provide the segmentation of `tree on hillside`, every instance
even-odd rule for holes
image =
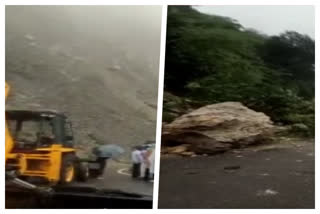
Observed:
[[[278,36],[274,36],[269,38],[265,43],[261,50],[263,58],[268,65],[282,73],[283,77],[284,84],[287,84],[288,87],[293,88],[297,90],[298,94],[304,97],[309,98],[314,97],[315,67],[314,68],[315,58],[315,42],[310,37],[306,35],[302,35],[296,32],[288,31]]]
[[[314,40],[307,36],[291,31],[272,37],[264,35],[253,29],[245,29],[237,21],[227,17],[203,14],[189,6],[170,6],[168,12],[165,76],[165,90],[179,96],[203,105],[227,101],[239,101],[251,108],[268,114],[273,120],[287,124],[296,123],[305,123],[312,128],[314,123],[314,75],[314,63],[315,49]],[[302,109],[310,109],[305,111]]]
[[[235,47],[225,39],[219,41],[228,30],[237,30],[241,28],[241,25],[240,25],[229,18],[206,15],[200,13],[188,6],[181,6],[177,7],[169,7],[168,12],[167,32],[166,53],[166,79],[165,83],[166,87],[176,91],[183,91],[186,84],[190,81],[207,75],[215,71],[214,65],[215,57],[219,57],[220,53],[215,50],[224,45],[229,45],[230,48]],[[212,31],[209,29],[216,29]]]

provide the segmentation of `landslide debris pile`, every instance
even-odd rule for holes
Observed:
[[[12,92],[6,103],[7,109],[56,110],[64,113],[72,120],[75,139],[78,147],[88,150],[96,144],[103,144],[108,143],[119,144],[125,148],[150,140],[154,139],[156,130],[156,115],[158,72],[158,61],[159,55],[161,10],[153,9],[153,16],[149,17],[151,13],[145,14],[138,8],[125,8],[121,9],[114,7],[109,8],[85,7],[44,7],[8,7],[6,13],[6,81],[12,86]],[[136,28],[128,27],[128,20],[121,20],[121,17],[128,17]],[[125,16],[115,16],[125,12]],[[145,45],[149,46],[148,50],[144,50]]]
[[[254,111],[237,102],[225,102],[206,106],[205,106],[179,117],[169,124],[164,124],[162,132],[162,153],[172,153],[186,155],[191,155],[195,153],[204,154],[212,154],[220,152],[224,152],[236,148],[240,148],[255,144],[263,143],[268,141],[272,135],[274,128],[273,124],[269,117],[262,113]]]

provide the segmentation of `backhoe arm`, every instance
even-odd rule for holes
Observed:
[[[14,142],[12,137],[8,128],[7,121],[5,124],[5,161],[7,161],[7,159],[14,146]],[[10,87],[9,84],[6,83],[5,86],[5,98],[6,100],[8,96],[10,91]]]

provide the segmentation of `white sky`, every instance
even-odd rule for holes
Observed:
[[[313,38],[314,38],[315,29],[315,12],[313,6],[283,6],[277,5],[279,6],[200,6],[194,7],[198,10],[204,13],[230,17],[237,20],[240,24],[246,28],[253,28],[259,31],[268,35],[276,35],[281,33],[287,30],[293,30],[298,32],[302,34],[306,34]]]

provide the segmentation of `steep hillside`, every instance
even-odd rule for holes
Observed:
[[[313,135],[314,131],[315,61],[315,42],[310,36],[291,31],[284,32],[279,35],[270,36],[264,35],[253,29],[247,29],[236,20],[226,17],[204,14],[189,6],[169,6],[168,12],[165,71],[164,120],[168,123],[181,113],[188,112],[188,108],[196,106],[196,108],[210,104],[233,101],[240,102],[251,109],[267,114],[276,123],[290,125],[296,125],[304,130],[307,135]],[[173,99],[176,95],[180,99]]]
[[[12,94],[6,105],[7,108],[24,109],[52,109],[67,113],[72,121],[77,142],[87,148],[97,141],[101,143],[114,143],[127,147],[155,138],[159,49],[160,45],[161,11],[160,7],[141,8],[137,7],[106,7],[102,8],[94,7],[33,7],[25,8],[13,6],[6,9],[6,80],[12,87]]]

